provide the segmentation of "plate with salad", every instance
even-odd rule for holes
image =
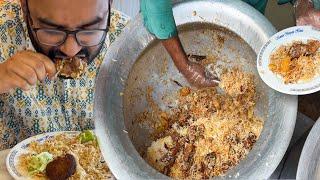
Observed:
[[[9,174],[15,179],[114,179],[114,178],[102,156],[97,138],[93,131],[87,130],[82,132],[76,131],[68,131],[54,132],[37,135],[29,138],[16,145],[9,153],[6,160],[6,164]]]

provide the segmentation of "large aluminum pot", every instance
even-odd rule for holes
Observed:
[[[320,179],[320,133],[319,135],[320,129],[320,118],[319,118],[312,128],[305,142],[299,161],[296,178],[298,180],[315,180]]]
[[[152,86],[154,90],[152,95],[155,102],[163,109],[169,106],[171,95],[177,91],[177,85],[172,83],[171,79],[177,80],[182,84],[187,84],[182,76],[176,69],[161,43],[148,33],[144,27],[140,16],[137,16],[130,24],[115,43],[110,47],[105,60],[101,67],[97,82],[95,97],[96,132],[101,142],[102,152],[111,170],[118,179],[163,179],[167,177],[159,173],[147,164],[139,154],[145,152],[146,146],[150,145],[150,127],[141,125],[134,120],[137,114],[150,107],[146,100],[147,87]],[[225,178],[263,179],[269,177],[281,160],[289,144],[295,124],[297,108],[297,97],[284,95],[276,92],[267,87],[259,78],[256,68],[256,55],[262,46],[275,31],[273,27],[265,17],[248,5],[238,0],[202,0],[198,1],[188,1],[174,5],[174,14],[176,22],[179,27],[180,36],[187,52],[197,54],[213,54],[229,66],[239,65],[245,70],[255,74],[259,98],[256,113],[264,119],[264,127],[260,138],[248,156],[237,166],[228,172]]]

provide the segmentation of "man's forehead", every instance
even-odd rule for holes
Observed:
[[[108,0],[28,0],[29,4],[30,13],[38,18],[47,19],[57,24],[68,27],[69,26],[76,26],[84,24],[99,17],[100,18],[105,19],[108,11]]]

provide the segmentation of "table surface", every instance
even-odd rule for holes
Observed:
[[[8,154],[10,150],[9,148],[8,150],[6,150],[0,151],[0,180],[13,180],[13,179],[8,172],[6,168],[6,157]]]

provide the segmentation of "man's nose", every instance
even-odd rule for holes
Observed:
[[[66,55],[69,57],[73,57],[79,53],[82,48],[83,47],[79,45],[76,40],[74,35],[69,35],[66,40],[65,43],[60,46],[60,50]]]

